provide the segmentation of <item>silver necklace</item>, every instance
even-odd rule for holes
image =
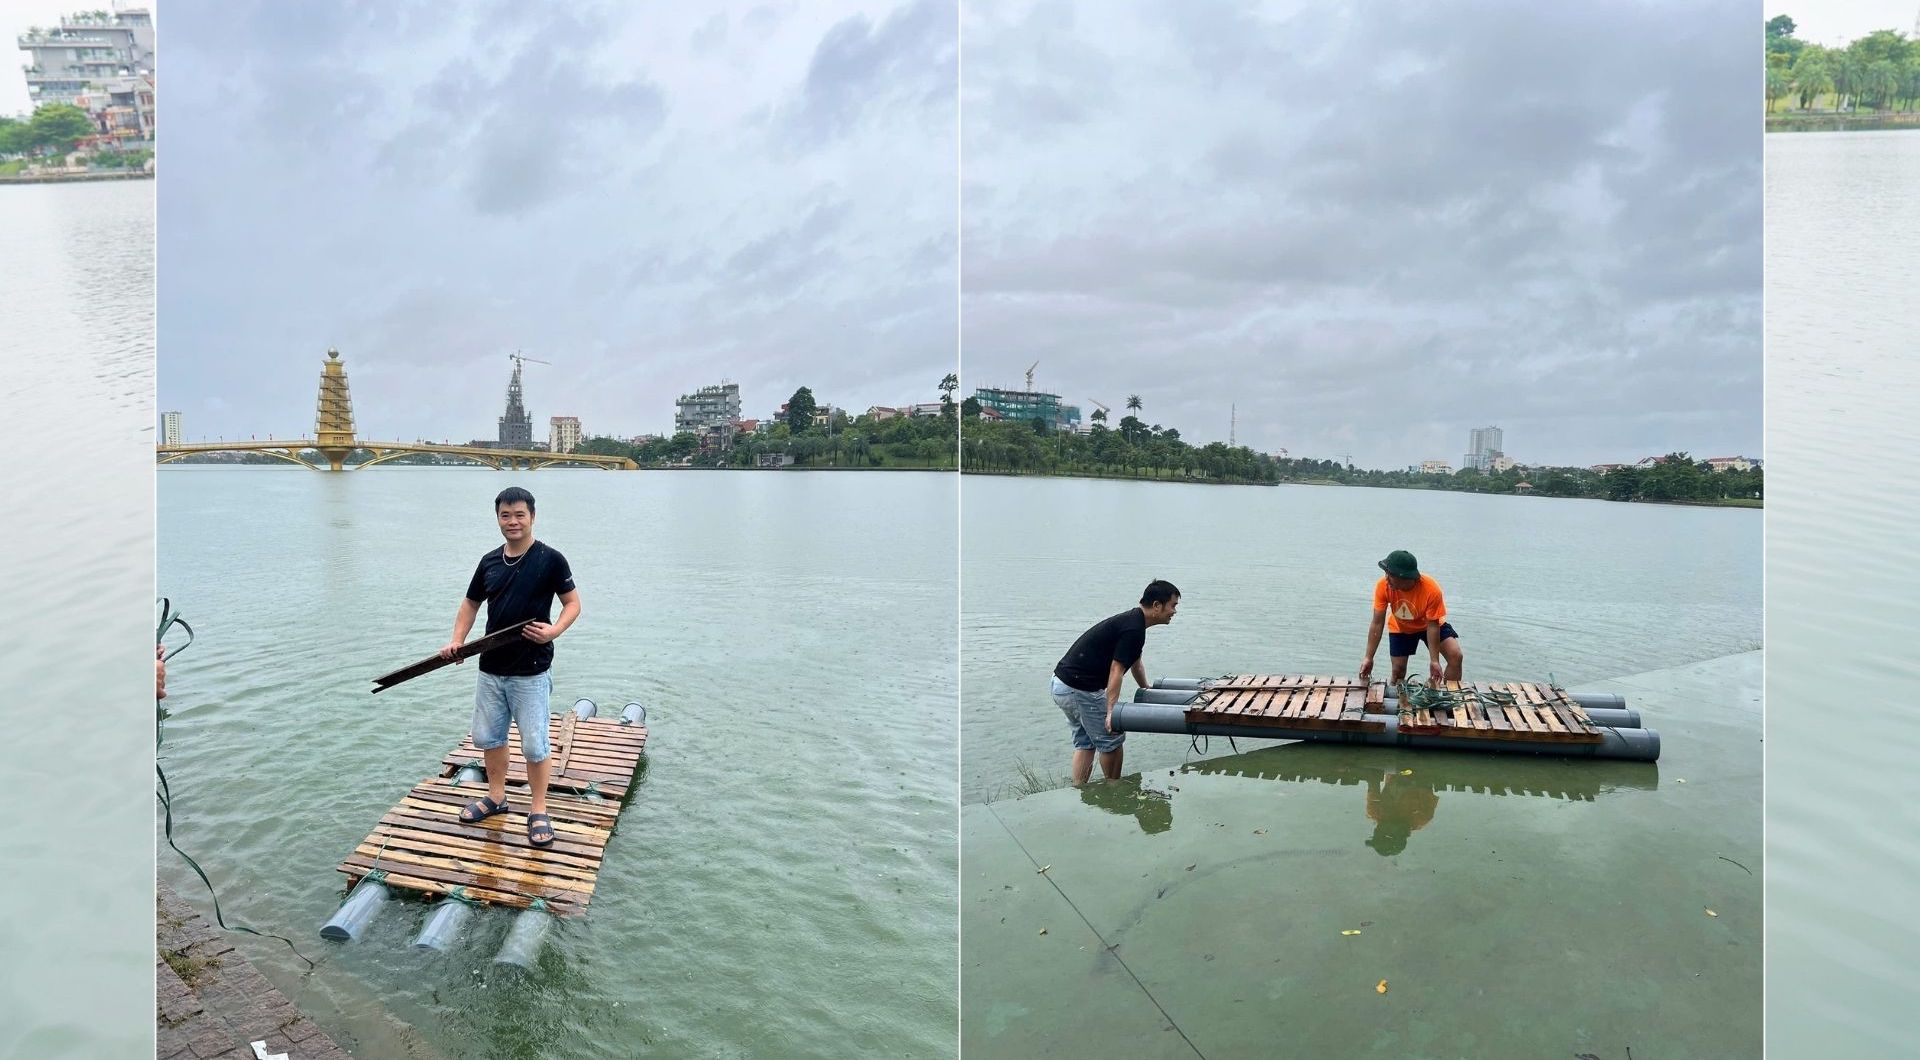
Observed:
[[[529,554],[532,546],[530,545],[527,552],[523,552],[521,556],[516,558],[508,558],[505,547],[502,548],[502,555],[503,565],[509,567],[515,566]]]

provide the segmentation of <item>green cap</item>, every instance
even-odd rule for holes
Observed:
[[[1379,567],[1389,575],[1402,578],[1417,578],[1419,574],[1416,558],[1410,553],[1404,550],[1395,550],[1378,563]]]

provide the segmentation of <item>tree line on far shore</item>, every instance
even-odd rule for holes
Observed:
[[[1769,113],[1784,99],[1788,107],[1814,111],[1819,101],[1831,97],[1830,111],[1838,113],[1913,111],[1920,101],[1920,40],[1910,40],[1894,29],[1875,31],[1843,47],[1831,48],[1795,38],[1796,23],[1790,16],[1779,15],[1766,22],[1765,49],[1765,96]]]

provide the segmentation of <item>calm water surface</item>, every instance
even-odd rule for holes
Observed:
[[[0,362],[8,376],[5,414],[0,416],[0,445],[8,454],[6,519],[11,545],[0,559],[0,576],[17,596],[0,652],[12,684],[6,707],[13,748],[0,769],[10,801],[0,848],[10,887],[0,918],[0,1055],[42,1057],[150,1056],[153,1045],[152,960],[150,657],[139,648],[151,638],[154,375],[153,182],[134,181],[89,185],[0,186]]]
[[[956,751],[954,744],[955,487],[951,476],[911,474],[500,472],[396,467],[329,475],[296,469],[183,468],[160,473],[160,576],[201,637],[178,661],[167,761],[189,850],[203,851],[231,917],[293,937],[324,966],[311,976],[277,944],[240,943],[261,968],[344,1044],[377,1055],[549,1057],[951,1056],[955,1051]],[[489,963],[507,922],[494,915],[450,958],[424,959],[408,947],[424,906],[391,908],[366,939],[339,947],[316,935],[342,896],[336,865],[467,730],[473,670],[442,671],[373,698],[368,680],[440,645],[478,555],[497,544],[490,497],[510,483],[528,486],[538,498],[537,534],[569,557],[584,600],[584,617],[556,644],[555,706],[588,696],[613,713],[630,697],[650,707],[649,768],[612,841],[589,915],[560,925],[535,976],[497,972]],[[161,871],[186,896],[200,887],[183,866],[163,857]]]
[[[1781,442],[1769,454],[1768,600],[1770,657],[1768,690],[1768,1042],[1770,1056],[1876,1057],[1913,1054],[1912,1001],[1920,986],[1920,928],[1906,911],[1920,895],[1920,715],[1906,705],[1920,672],[1912,647],[1916,625],[1904,602],[1920,596],[1920,569],[1912,556],[1920,505],[1911,470],[1920,435],[1914,412],[1920,369],[1914,357],[1920,317],[1913,279],[1915,233],[1920,231],[1920,132],[1866,132],[1767,136],[1766,296],[1769,434]]]

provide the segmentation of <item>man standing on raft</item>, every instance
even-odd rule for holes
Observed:
[[[1444,662],[1444,681],[1460,682],[1464,660],[1457,633],[1446,619],[1446,609],[1440,585],[1431,577],[1420,573],[1415,557],[1409,551],[1395,550],[1377,564],[1385,572],[1374,588],[1372,617],[1364,658],[1358,672],[1361,681],[1369,680],[1384,626],[1389,632],[1393,684],[1403,683],[1411,656],[1422,642],[1427,644],[1430,663],[1430,687],[1442,687]]]
[[[438,654],[450,659],[467,638],[482,602],[486,602],[488,634],[528,619],[521,642],[481,653],[472,729],[474,744],[484,755],[489,794],[462,809],[459,820],[472,825],[509,810],[505,791],[509,768],[509,721],[519,729],[532,805],[526,821],[529,842],[536,847],[550,847],[556,836],[545,805],[550,777],[549,708],[553,641],[578,618],[582,606],[566,558],[555,549],[533,539],[534,497],[521,487],[510,487],[495,498],[496,519],[506,544],[482,556],[456,614],[451,640]],[[563,606],[558,622],[550,622],[551,601],[557,596]]]

